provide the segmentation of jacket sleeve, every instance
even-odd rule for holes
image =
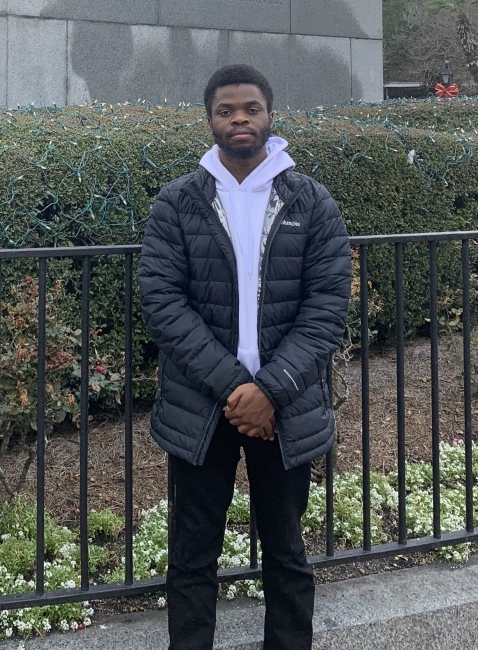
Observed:
[[[333,352],[340,346],[346,322],[351,281],[351,261],[349,241],[345,226],[337,206],[325,189],[312,181],[313,203],[307,243],[304,254],[302,276],[302,302],[293,326],[277,347],[270,361],[259,370],[254,380],[267,396],[277,411],[291,404],[313,384],[323,379],[323,373]]]
[[[161,191],[155,203],[146,229],[139,266],[141,305],[151,337],[159,348],[200,393],[223,403],[236,387],[252,380],[250,373],[214,336],[199,314],[191,308],[188,302],[187,291],[189,284],[189,272],[188,255],[179,218],[178,209],[173,200],[180,193],[171,191],[166,186]]]

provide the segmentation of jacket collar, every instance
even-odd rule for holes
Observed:
[[[273,185],[284,204],[288,199],[296,190],[301,181],[301,176],[297,173],[291,170],[285,170],[275,177]],[[204,194],[208,202],[212,204],[216,194],[216,185],[214,177],[203,167],[199,166],[196,172],[193,173],[187,185],[194,183],[199,187]]]

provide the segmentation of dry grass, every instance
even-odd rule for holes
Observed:
[[[370,395],[371,467],[378,471],[388,471],[396,462],[396,363],[394,349],[388,348],[383,350],[372,350],[370,356]],[[89,442],[89,508],[98,510],[108,506],[119,513],[124,512],[124,426],[122,421],[113,420],[91,424]],[[430,342],[420,338],[407,344],[405,355],[406,443],[407,455],[410,460],[429,459],[431,455],[431,427]],[[79,496],[79,438],[77,430],[68,430],[54,436],[47,450],[46,475],[46,506],[61,524],[76,524],[78,520]],[[167,456],[149,436],[149,413],[137,413],[134,420],[134,503],[135,513],[156,503],[167,494]],[[461,361],[461,336],[441,339],[439,351],[440,403],[441,439],[448,442],[463,436],[463,403],[460,373]],[[343,472],[361,463],[361,377],[360,360],[356,357],[347,369],[347,378],[350,388],[350,399],[338,412],[337,422],[340,439],[338,455],[338,470]],[[7,475],[17,474],[24,458],[14,450],[8,458]],[[247,481],[242,461],[237,476],[240,489],[247,490]],[[31,470],[24,492],[35,494],[35,470]],[[6,495],[0,491],[0,499]]]

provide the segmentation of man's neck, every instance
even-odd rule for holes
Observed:
[[[254,158],[248,159],[238,159],[230,156],[221,149],[219,151],[219,156],[222,163],[227,170],[232,174],[239,184],[241,184],[253,170],[259,166],[267,157],[267,151],[265,146]]]

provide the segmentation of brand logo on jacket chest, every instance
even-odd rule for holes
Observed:
[[[299,227],[301,226],[300,222],[287,220],[283,219],[285,220],[282,220],[281,225],[286,226]]]

